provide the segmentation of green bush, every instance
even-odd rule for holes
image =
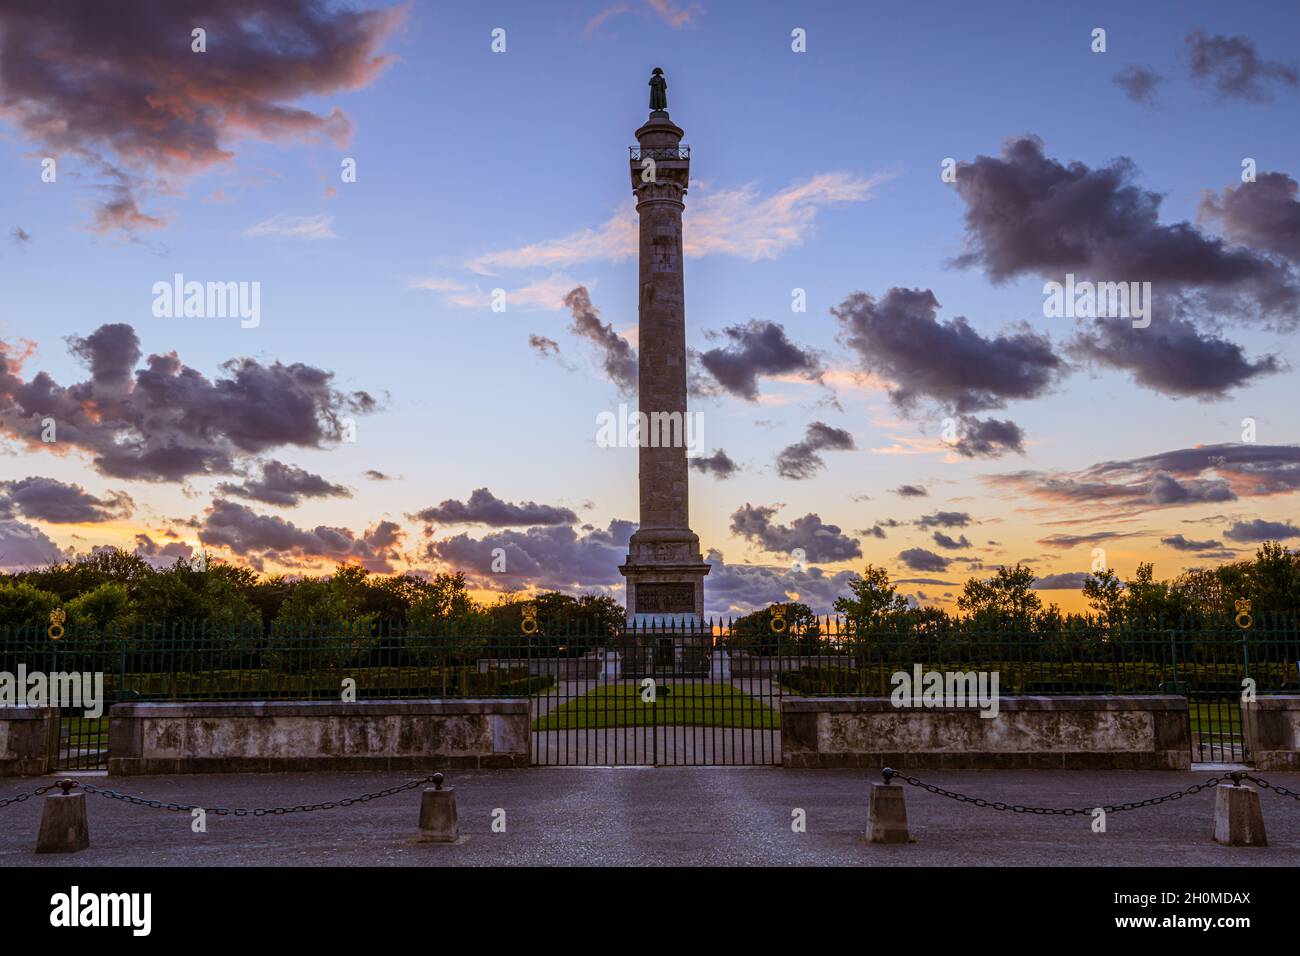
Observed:
[[[24,582],[0,579],[0,629],[8,628],[13,629],[28,627],[42,630],[49,626],[49,615],[60,606],[60,598],[54,593],[39,589]]]

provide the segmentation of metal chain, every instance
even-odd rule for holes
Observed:
[[[1270,790],[1275,793],[1282,796],[1289,796],[1300,802],[1300,792],[1291,790],[1283,786],[1279,785],[1271,784],[1267,781],[1249,774],[1242,774],[1243,777],[1256,783],[1261,789]]]
[[[177,812],[191,812],[196,809],[203,809],[205,813],[221,816],[252,816],[281,815],[298,812],[306,812],[344,807],[396,794],[430,782],[441,789],[442,774],[437,773],[382,790],[353,797],[313,804],[302,804],[290,807],[250,808],[205,807],[142,798],[74,780],[63,780],[37,790],[0,801],[0,808],[12,802],[19,802],[60,786],[65,794],[75,786],[88,793],[96,794],[135,805]]]
[[[1071,816],[1091,813],[1098,808],[1108,813],[1122,812],[1155,805],[1189,796],[1229,781],[1238,786],[1243,779],[1252,781],[1264,789],[1300,800],[1300,794],[1284,787],[1272,785],[1266,781],[1247,773],[1234,772],[1224,777],[1210,777],[1205,782],[1160,796],[1122,804],[1083,808],[1057,808],[1035,807],[987,800],[948,790],[901,773],[890,768],[884,768],[883,773],[886,784],[896,777],[911,785],[935,794],[980,807],[990,807],[996,810],[1039,815],[1056,815]]]
[[[54,788],[59,784],[51,784],[32,791],[18,794],[4,798],[0,798],[0,808],[16,803],[20,803],[29,799],[32,797],[41,795]]]

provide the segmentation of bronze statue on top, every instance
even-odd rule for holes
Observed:
[[[667,111],[667,101],[666,92],[667,84],[661,68],[655,67],[648,83],[651,89],[650,98],[650,106],[651,110]]]

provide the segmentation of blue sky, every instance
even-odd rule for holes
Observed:
[[[1284,74],[1300,44],[1300,13],[1288,3],[1241,10],[1218,3],[1089,4],[1086,10],[1046,4],[626,3],[412,5],[372,32],[374,53],[392,58],[369,78],[325,69],[315,86],[267,83],[279,104],[351,121],[346,142],[322,134],[304,139],[217,122],[225,162],[163,164],[168,132],[157,132],[155,161],[135,164],[102,132],[55,149],[30,122],[34,95],[14,79],[25,64],[11,52],[0,124],[0,180],[4,181],[0,342],[37,344],[21,371],[69,385],[87,376],[64,342],[115,322],[132,326],[143,355],[170,352],[211,380],[235,356],[329,370],[338,389],[374,395],[378,410],[356,417],[356,442],[312,441],[233,455],[232,467],[249,473],[273,457],[351,489],[351,496],[307,497],[292,508],[242,498],[242,506],[304,529],[400,526],[400,543],[372,567],[434,571],[463,566],[483,588],[617,587],[617,577],[552,568],[503,580],[427,542],[526,533],[526,526],[444,525],[409,516],[485,487],[498,499],[572,509],[575,537],[636,516],[635,450],[595,447],[595,416],[628,400],[604,375],[595,346],[575,335],[562,293],[586,285],[603,322],[635,344],[637,262],[616,241],[634,215],[625,152],[645,114],[650,68],[666,69],[670,110],[693,150],[685,226],[688,342],[701,353],[726,344],[708,334],[751,321],[779,324],[790,341],[819,360],[825,384],[761,374],[759,402],[728,395],[692,400],[705,416],[705,441],[741,466],[728,480],[692,473],[692,527],[728,564],[771,568],[753,587],[721,584],[710,608],[727,612],[793,594],[826,598],[830,580],[873,560],[908,580],[907,592],[941,605],[969,573],[1030,557],[1045,575],[1087,571],[1091,548],[1041,545],[1089,513],[996,479],[1002,473],[1079,474],[1097,464],[1240,440],[1245,416],[1292,475],[1295,332],[1215,312],[1199,326],[1279,365],[1213,398],[1145,389],[1119,367],[1080,367],[1050,388],[990,411],[1024,430],[1023,453],[968,459],[936,446],[946,411],[929,403],[904,415],[879,377],[868,378],[829,310],[858,290],[880,299],[892,287],[933,290],[941,323],[963,315],[987,339],[1020,321],[1061,349],[1077,329],[1042,314],[1042,276],[1026,273],[998,284],[982,269],[951,264],[968,246],[965,197],[939,175],[942,161],[997,157],[1008,137],[1038,136],[1049,159],[1095,170],[1127,156],[1134,186],[1161,195],[1160,223],[1197,222],[1204,191],[1239,185],[1242,159],[1297,178],[1296,87]],[[42,475],[98,498],[125,490],[135,506],[89,521],[41,521],[39,510],[11,515],[62,549],[134,544],[137,533],[197,545],[227,474],[199,473],[175,482],[105,474],[84,446],[33,447],[15,431],[0,465],[4,481]],[[1246,495],[1241,484],[1233,498],[1156,509],[1098,510],[1085,532],[1133,534],[1109,545],[1108,560],[1124,574],[1146,559],[1166,574],[1253,548],[1222,533],[1253,519],[1285,524],[1295,513],[1295,490]],[[784,574],[790,560],[765,538],[732,533],[733,514],[744,504],[771,508],[775,526],[812,514],[860,545],[861,557],[817,562],[824,577],[813,583]],[[227,319],[154,318],[151,287],[178,272],[198,281],[259,281],[262,321],[248,330]],[[1187,36],[1246,38],[1265,69],[1255,98],[1224,93],[1194,72]],[[779,477],[772,460],[815,420],[850,433],[857,450],[823,452],[825,466],[803,482]],[[108,177],[89,155],[130,173],[135,201],[163,227],[92,229]],[[333,555],[262,548],[244,538],[223,556],[289,571],[329,568]],[[919,517],[941,511],[966,512],[970,548],[943,553]],[[1112,78],[1129,66],[1160,76],[1152,103],[1135,102]],[[1210,560],[1160,543],[1177,534],[1221,544]],[[950,562],[940,571],[920,571],[899,555],[920,547]],[[205,56],[220,61],[243,36],[211,29]],[[40,158],[58,154],[58,182],[41,182]],[[559,357],[529,348],[530,334],[554,340]],[[858,534],[887,519],[901,523],[884,538]],[[928,488],[927,497],[903,498],[890,491],[907,483]],[[74,3],[64,8],[68,36],[81,38]],[[806,29],[807,53],[791,52],[791,29]],[[357,160],[357,182],[339,181],[344,157]],[[491,289],[507,290],[505,313],[489,310]],[[807,312],[790,311],[793,288],[807,290]],[[1091,52],[1093,28],[1106,29],[1106,52]],[[506,52],[491,52],[493,28],[505,29]],[[1074,591],[1050,591],[1050,599],[1077,605]],[[141,46],[173,39],[142,30]],[[7,53],[19,24],[5,22]]]

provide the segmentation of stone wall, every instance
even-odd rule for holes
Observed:
[[[1095,769],[1184,770],[1190,767],[1187,700],[1179,696],[1001,697],[998,716],[984,719],[976,708],[895,708],[888,698],[783,698],[781,705],[782,762],[785,767],[935,769]]]
[[[1248,750],[1253,757],[1255,768],[1261,771],[1270,770],[1300,771],[1300,695],[1259,696],[1254,702],[1243,702],[1243,722]]]
[[[417,700],[338,702],[125,703],[110,708],[109,773],[118,775],[285,771],[425,771],[440,768],[504,768],[529,766],[531,738],[528,700],[486,699],[478,700]]]
[[[7,707],[0,707],[0,777],[41,775],[50,772],[56,765],[59,728],[59,710],[52,707]]]

